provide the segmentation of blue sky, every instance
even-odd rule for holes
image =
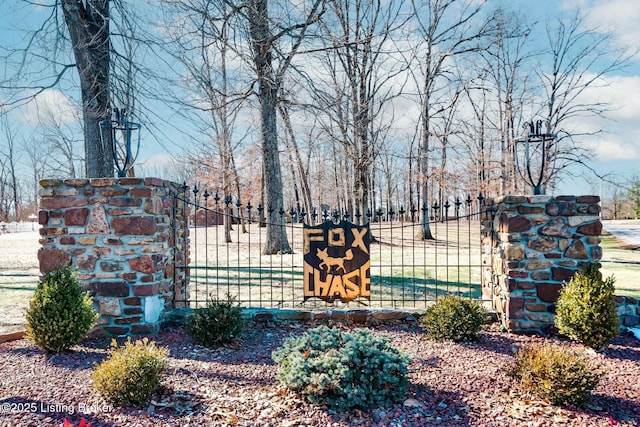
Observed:
[[[585,95],[588,99],[609,102],[617,107],[608,114],[608,120],[590,118],[580,125],[602,128],[607,131],[596,137],[585,139],[584,144],[592,148],[596,156],[596,161],[592,165],[600,174],[613,174],[620,179],[640,174],[640,80],[640,57],[635,57],[623,71],[609,76],[606,85],[589,90]],[[572,14],[579,8],[585,16],[585,22],[591,27],[596,27],[611,33],[616,47],[640,50],[640,0],[502,0],[503,5],[522,10],[530,19],[541,23],[537,28],[539,32],[533,37],[544,37],[544,22],[547,17],[562,13]],[[580,177],[566,179],[559,186],[556,193],[597,193],[602,191],[601,186],[595,186]],[[34,118],[38,109],[33,105],[12,114],[11,125],[29,130],[35,123]],[[64,116],[70,107],[69,101],[59,92],[51,91],[40,99],[41,105],[54,106]],[[16,15],[10,12],[0,15],[0,44],[7,45],[15,34],[5,30],[16,26]],[[151,165],[159,150],[156,144],[150,144],[150,137],[148,133],[143,138],[143,148],[138,160]],[[161,147],[163,151],[179,154],[179,145],[166,144]],[[500,4],[501,0],[489,0],[493,4]],[[24,11],[27,6],[22,6],[16,9]],[[33,15],[32,19],[36,20],[38,15]],[[580,175],[580,170],[575,170],[576,174]],[[41,13],[45,13],[47,9],[42,9]]]
[[[584,144],[594,149],[596,161],[592,165],[600,174],[609,174],[623,180],[635,175],[640,177],[640,56],[636,55],[625,69],[608,77],[606,86],[590,89],[587,93],[588,99],[605,101],[614,105],[614,109],[606,115],[608,120],[593,118],[586,119],[584,125],[593,128],[602,128],[605,132],[593,138],[586,138]],[[578,8],[585,17],[585,23],[592,28],[596,28],[612,33],[614,46],[631,52],[640,50],[640,1],[632,0],[566,0],[562,1],[546,0],[512,0],[512,4],[518,4],[533,19],[544,20],[545,17],[560,13],[573,14]],[[586,180],[579,176],[575,178],[567,178],[559,186],[557,193],[571,194],[603,191],[602,186],[592,185],[593,180]],[[576,174],[582,173],[576,169]]]

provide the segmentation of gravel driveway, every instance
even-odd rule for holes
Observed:
[[[640,247],[640,220],[612,220],[610,221],[603,221],[603,228],[607,231],[630,245]]]

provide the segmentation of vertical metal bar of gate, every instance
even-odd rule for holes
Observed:
[[[435,295],[436,301],[439,296],[438,279],[439,275],[438,274],[438,237],[439,207],[436,201],[433,207],[434,211],[434,223],[433,221],[434,229],[434,263],[435,275],[434,273],[435,281]]]
[[[472,271],[471,266],[472,261],[471,246],[471,224],[472,210],[471,206],[472,200],[469,194],[466,202],[467,206],[468,232],[469,252],[468,257],[469,272],[468,279],[468,283],[471,284]],[[482,235],[480,235],[480,239],[482,239]],[[482,248],[480,252],[482,253]],[[482,271],[481,274],[482,277]],[[470,294],[471,296],[471,291]]]
[[[215,206],[214,214],[215,216],[215,225],[216,223],[215,232],[215,252],[216,256],[215,261],[217,267],[219,262],[219,226],[220,218],[222,218],[224,228],[224,222],[225,218],[224,215],[220,215],[220,209],[219,204],[220,198],[217,190],[214,196]],[[220,295],[220,277],[218,269],[216,268],[216,295]],[[208,259],[207,261],[207,268],[208,266]]]
[[[248,247],[249,249],[247,254],[249,267],[247,276],[247,285],[249,289],[250,294],[249,299],[249,305],[251,306],[253,305],[254,297],[253,292],[251,292],[250,286],[252,282],[251,256],[251,247],[252,249],[251,240],[251,227],[252,223],[251,212],[252,207],[250,202],[250,200],[245,208],[247,212],[247,220],[246,224],[247,228],[247,233]],[[261,295],[261,285],[259,291],[259,295]]]
[[[461,281],[460,274],[460,215],[459,211],[461,203],[459,197],[457,197],[454,204],[455,208],[455,214],[457,238],[457,255],[456,259],[457,271],[456,283],[457,287],[457,295],[461,295],[460,285]]]
[[[405,263],[404,252],[405,254],[404,247],[404,210],[402,207],[399,211],[399,217],[401,229],[401,248],[404,248],[401,252],[401,256],[402,286],[402,306],[405,306],[406,287],[405,280]]]
[[[227,227],[231,227],[233,225],[232,218],[229,207],[232,201],[230,196],[225,194],[224,204],[225,204],[223,217],[225,221],[224,238],[226,243],[225,245],[226,251],[226,265],[225,265],[227,280],[226,279],[227,294],[231,294],[231,280],[230,257],[230,246],[228,242],[226,242],[227,238]]]
[[[379,282],[380,294],[380,305],[384,307],[383,297],[384,299],[384,284],[383,280],[384,276],[383,269],[384,261],[383,263],[382,240],[382,224],[381,211],[378,209],[376,212],[376,218],[378,222],[378,226],[379,230],[378,235],[378,244],[380,264],[379,266],[380,272],[379,276],[380,284]]]
[[[394,275],[393,269],[394,265],[395,249],[392,244],[393,240],[393,219],[389,212],[385,217],[386,218],[385,229],[388,229],[389,237],[389,252],[388,273],[390,289],[391,293],[389,301],[391,306],[395,307],[396,302],[397,298],[396,291],[396,279]]]
[[[294,243],[295,239],[294,234],[295,228],[295,224],[298,220],[297,215],[294,217],[295,212],[293,208],[290,209],[291,223],[291,237],[290,241],[291,249],[291,265],[290,270],[291,274],[290,285],[290,293],[292,301],[292,305],[294,305],[296,300],[295,295],[296,295],[295,288],[295,259],[294,255],[295,251]]]
[[[445,210],[442,220],[445,224],[445,267],[446,289],[446,293],[449,294],[450,292],[449,267],[449,221],[448,214],[449,204],[448,199],[444,206]]]
[[[194,259],[196,263],[199,262],[198,255],[198,250],[197,227],[197,207],[198,209],[197,201],[197,197],[198,189],[196,185],[192,190],[194,197],[194,211],[193,215],[194,235]],[[196,273],[195,288],[196,302],[195,300],[197,306],[199,299],[198,286],[199,278],[199,274],[196,268],[194,270]]]

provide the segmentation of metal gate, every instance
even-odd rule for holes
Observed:
[[[423,308],[440,296],[451,293],[475,299],[481,299],[482,271],[480,224],[483,197],[461,199],[455,198],[442,204],[434,203],[430,209],[421,208],[379,210],[354,217],[345,212],[327,209],[309,214],[303,211],[280,209],[277,213],[282,221],[278,226],[284,229],[293,254],[262,255],[262,250],[266,237],[263,206],[242,203],[183,186],[181,193],[175,195],[175,200],[188,206],[189,234],[182,243],[189,248],[188,265],[176,265],[176,269],[184,269],[190,276],[188,300],[181,301],[192,307],[203,306],[208,299],[223,299],[230,293],[243,307],[266,308],[344,306],[354,307]],[[304,299],[303,278],[303,225],[330,221],[337,223],[342,220],[367,223],[373,238],[370,247],[370,297],[356,299],[345,304],[339,300],[328,302],[313,298]],[[422,239],[423,219],[426,215],[433,239]],[[227,232],[225,224],[232,228]]]

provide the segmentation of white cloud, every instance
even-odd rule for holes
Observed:
[[[159,153],[144,157],[142,152],[134,164],[135,168],[136,176],[150,176],[172,180],[180,180],[178,176],[176,175],[174,165],[176,159],[169,154],[163,153]]]
[[[585,144],[591,146],[596,154],[596,160],[603,162],[622,160],[640,159],[640,130],[637,125],[640,118],[640,76],[614,76],[602,81],[602,83],[585,90],[578,101],[585,103],[605,102],[611,104],[612,110],[607,113],[605,118],[594,117],[578,119],[571,124],[573,129],[577,128],[581,131],[591,131],[602,129],[606,131],[596,137],[585,140]]]
[[[640,4],[635,0],[568,0],[563,3],[563,9],[580,9],[585,15],[585,24],[590,28],[596,28],[601,31],[611,33],[616,41],[625,48],[640,49],[640,25],[637,24],[640,20]]]
[[[60,91],[55,89],[47,89],[41,93],[31,102],[25,105],[22,109],[22,121],[28,124],[32,125],[51,124],[53,119],[59,125],[65,125],[73,122],[76,118],[75,107],[71,99],[66,95]]]
[[[598,88],[597,91],[605,92],[602,94],[608,97],[614,105],[614,109],[609,116],[613,119],[618,121],[625,122],[634,129],[637,128],[637,122],[640,118],[640,76],[616,76],[607,79],[610,83],[609,87]]]
[[[592,146],[597,154],[595,159],[598,161],[604,163],[614,162],[620,160],[640,159],[640,151],[638,147],[628,142],[623,141],[619,136],[611,136],[603,135],[597,142],[593,141],[588,144]]]

